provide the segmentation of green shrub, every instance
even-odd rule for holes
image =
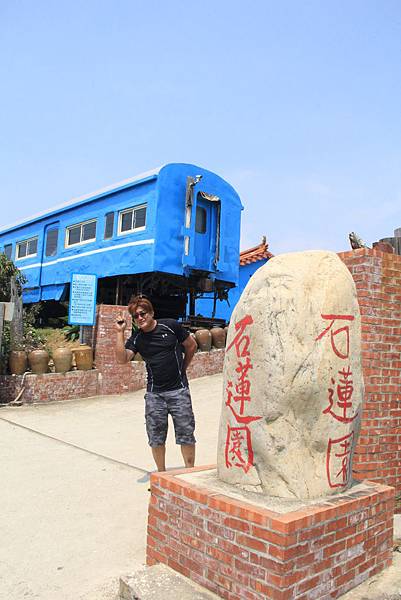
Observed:
[[[11,291],[10,289],[12,276],[16,278],[16,282],[18,293],[21,294],[23,284],[27,281],[26,277],[22,274],[12,261],[8,259],[4,253],[0,253],[0,302],[10,302],[10,297]]]

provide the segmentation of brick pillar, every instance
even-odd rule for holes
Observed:
[[[396,487],[396,512],[401,512],[401,256],[364,248],[338,254],[350,271],[356,284],[361,315],[362,339],[362,361],[365,386],[365,395],[363,407],[361,433],[354,458],[354,475],[358,480],[366,479]]]
[[[114,323],[119,314],[123,314],[127,320],[127,326],[125,334],[126,340],[131,334],[131,318],[127,311],[126,306],[102,305],[97,306],[97,313],[96,324],[94,334],[94,354],[96,367],[100,373],[100,394],[116,394],[138,390],[144,387],[146,382],[144,362],[132,362],[125,364],[118,364],[115,357],[115,344],[116,332],[114,328]]]
[[[116,333],[114,327],[115,321],[121,313],[127,321],[127,325],[125,333],[126,340],[131,334],[132,321],[128,312],[126,306],[110,305],[101,304],[97,306],[96,325],[94,335],[94,346],[96,367],[102,372],[109,369],[115,370],[117,364],[115,357],[115,343]]]

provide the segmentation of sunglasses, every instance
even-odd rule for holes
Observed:
[[[143,318],[148,314],[146,311],[141,311],[133,314],[134,319]]]

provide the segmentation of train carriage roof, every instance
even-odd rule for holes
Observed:
[[[37,220],[62,211],[69,208],[83,204],[86,202],[94,200],[110,193],[117,192],[136,183],[140,183],[152,178],[156,177],[165,165],[161,165],[161,166],[152,170],[139,174],[138,175],[110,185],[93,192],[72,199],[31,216],[27,217],[9,225],[0,227],[0,233],[4,233],[29,224]]]

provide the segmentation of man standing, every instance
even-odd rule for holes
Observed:
[[[172,416],[175,432],[176,443],[180,445],[185,467],[194,467],[195,455],[195,439],[194,435],[195,423],[186,371],[198,346],[192,337],[175,319],[154,319],[154,310],[150,301],[138,295],[130,300],[128,310],[139,329],[124,345],[124,332],[126,328],[126,321],[122,318],[118,319],[115,326],[117,333],[115,350],[117,361],[122,364],[131,360],[136,352],[140,353],[146,363],[147,373],[147,391],[145,395],[145,416],[148,439],[158,471],[165,471],[165,444],[168,427],[168,413]]]

